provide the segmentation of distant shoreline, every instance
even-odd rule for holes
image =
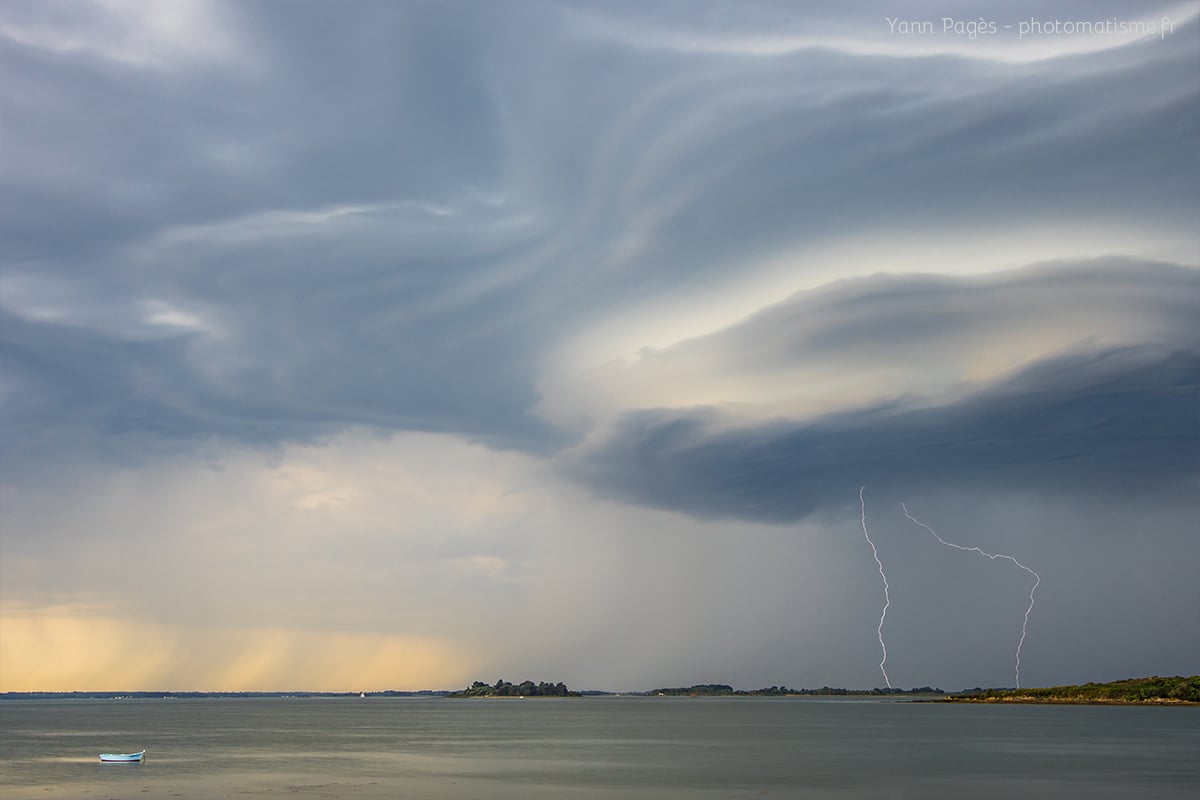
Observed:
[[[178,691],[136,691],[0,692],[0,700],[140,699],[373,698],[450,698],[623,697],[671,698],[774,697],[796,698],[813,697],[879,698],[921,703],[1164,706],[1200,706],[1200,675],[1127,679],[1111,682],[1041,688],[977,689],[951,694],[929,686],[910,689],[846,689],[825,686],[819,689],[799,689],[777,686],[750,691],[734,689],[728,684],[700,684],[643,691],[616,692],[591,690],[571,691],[565,684],[527,681],[515,685],[502,680],[491,686],[478,681],[463,690],[373,691],[359,692],[255,691],[236,692]]]

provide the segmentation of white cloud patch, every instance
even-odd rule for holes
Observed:
[[[793,296],[714,332],[661,348],[645,347],[628,359],[612,360],[582,372],[567,363],[543,377],[540,411],[556,423],[586,431],[636,409],[719,407],[743,419],[804,418],[898,400],[940,404],[1034,363],[1081,348],[1100,349],[1133,344],[1184,342],[1192,316],[1200,313],[1200,272],[1190,268],[1103,258],[1092,262],[1051,263],[1020,270],[953,278],[924,274],[885,274],[837,282]]]
[[[96,0],[88,4],[55,2],[31,4],[10,4],[0,16],[0,36],[18,44],[67,55],[84,54],[136,67],[167,69],[191,63],[227,61],[241,53],[236,36],[226,20],[222,5],[211,0]]]
[[[124,340],[141,340],[182,333],[220,334],[217,327],[205,319],[202,311],[185,309],[160,298],[132,296],[121,288],[89,278],[67,280],[51,275],[40,275],[30,269],[13,269],[0,277],[0,310],[22,320],[84,330]]]

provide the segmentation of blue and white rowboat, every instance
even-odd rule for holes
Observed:
[[[103,753],[99,755],[100,762],[143,762],[145,755],[145,750],[135,753],[123,754]]]

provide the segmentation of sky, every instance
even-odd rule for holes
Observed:
[[[1200,2],[1054,0],[1029,13],[1002,2],[620,2],[271,2],[11,0],[0,5],[0,691],[446,689],[503,678],[618,691],[717,682],[741,687],[1012,686],[1034,686],[1197,672],[1200,667],[1200,20]]]

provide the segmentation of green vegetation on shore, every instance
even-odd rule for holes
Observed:
[[[775,686],[754,690],[735,690],[731,686],[722,684],[699,684],[688,687],[661,688],[644,694],[660,696],[875,696],[944,694],[943,690],[926,686],[908,690],[896,688],[856,689],[835,688],[826,686],[819,689],[795,689],[784,686]]]
[[[978,690],[947,696],[945,700],[951,702],[995,703],[1000,702],[1029,703],[1169,704],[1200,703],[1200,674],[1187,677],[1152,677],[1122,680],[1105,683],[1020,689],[998,689]]]
[[[470,686],[460,691],[451,693],[446,696],[453,698],[502,697],[577,697],[581,696],[579,692],[572,692],[561,682],[554,684],[543,682],[536,684],[527,680],[517,684],[512,684],[501,679],[497,681],[495,685],[489,685],[480,681],[476,681]]]

